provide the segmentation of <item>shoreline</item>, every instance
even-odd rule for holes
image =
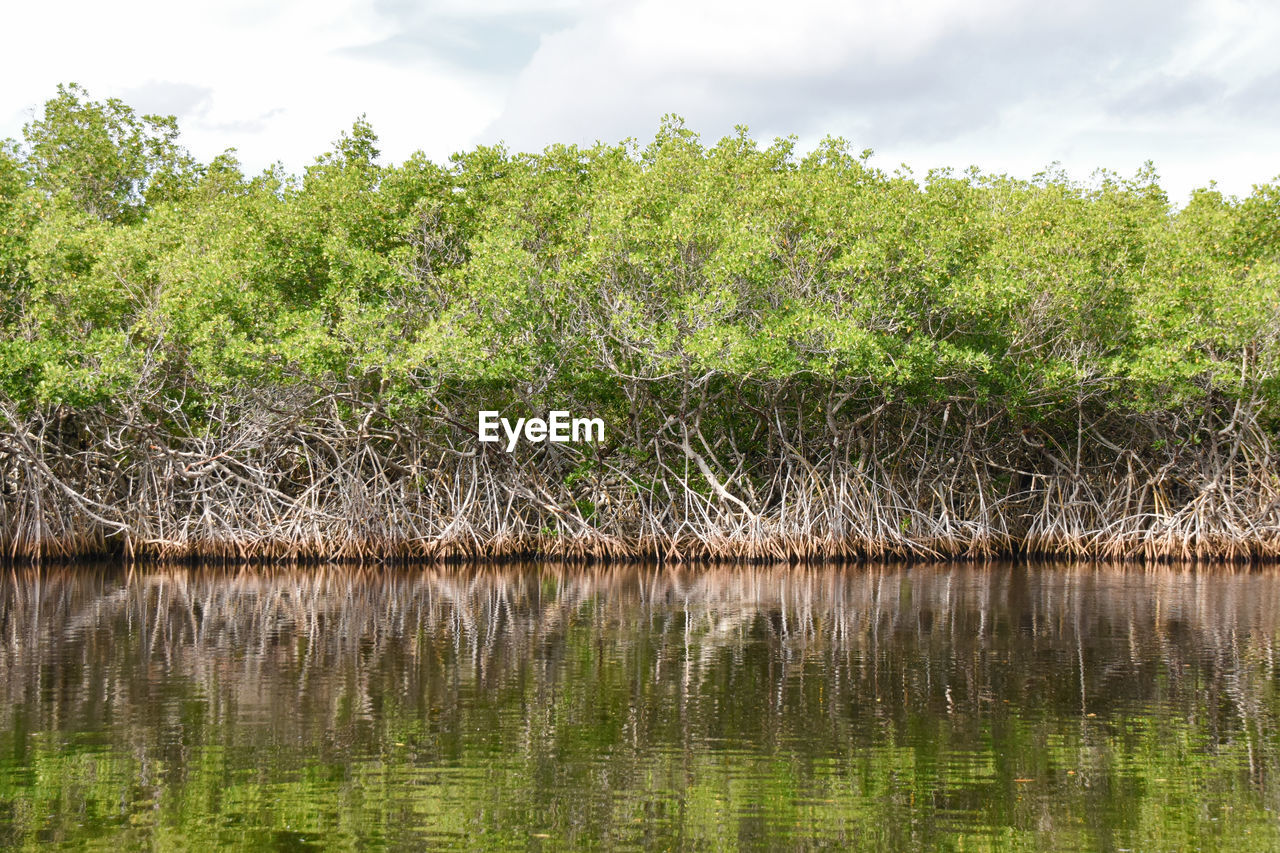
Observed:
[[[117,563],[128,565],[253,566],[318,566],[513,565],[531,561],[581,566],[656,565],[699,567],[786,565],[805,567],[892,564],[929,566],[1004,562],[1023,564],[1053,562],[1087,564],[1260,567],[1280,563],[1280,544],[1274,539],[1243,541],[1223,538],[1194,543],[1177,540],[1139,543],[1128,548],[1116,543],[1078,541],[1068,548],[1043,548],[975,546],[962,542],[934,542],[906,539],[876,548],[856,541],[806,540],[802,537],[636,543],[616,542],[603,537],[566,539],[549,536],[474,545],[454,540],[386,540],[374,543],[349,540],[298,544],[281,540],[231,541],[199,540],[186,543],[107,539],[96,549],[70,546],[67,542],[47,541],[25,549],[8,548],[0,558],[0,566]]]
[[[316,419],[301,405],[269,411],[265,407],[203,439],[161,434],[141,416],[131,423],[80,416],[32,417],[19,428],[0,431],[0,561],[18,562],[106,556],[138,560],[253,561],[473,561],[530,558],[587,562],[652,560],[703,563],[765,561],[797,563],[1021,558],[1256,563],[1280,559],[1280,466],[1271,436],[1237,408],[1230,418],[1209,411],[1193,426],[1161,431],[1153,418],[1104,414],[1076,433],[1018,430],[1007,416],[905,406],[858,419],[845,414],[824,428],[775,411],[766,431],[719,422],[714,445],[701,438],[702,429],[640,412],[617,435],[636,445],[531,445],[512,453],[478,442],[457,417]]]

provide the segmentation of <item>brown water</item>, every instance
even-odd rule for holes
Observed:
[[[1280,625],[1280,573],[1051,567],[668,570],[628,568],[587,571],[536,566],[480,570],[202,572],[172,569],[129,574],[83,568],[7,573],[0,588],[0,847],[56,843],[75,848],[608,848],[1280,849],[1280,696],[1275,644]]]

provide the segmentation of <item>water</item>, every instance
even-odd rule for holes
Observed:
[[[873,848],[877,849],[1280,849],[1280,697],[1275,642],[1280,625],[1280,574],[1080,567],[1015,567],[687,570],[623,568],[586,571],[539,566],[480,570],[211,572],[173,569],[128,573],[80,568],[8,573],[0,585],[0,847],[56,845],[105,849],[317,848],[726,849]]]

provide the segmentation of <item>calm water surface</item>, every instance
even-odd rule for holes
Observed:
[[[631,568],[580,570],[535,566],[481,570],[213,572],[163,568],[132,574],[83,568],[6,573],[0,590],[0,847],[54,845],[108,849],[521,848],[1227,849],[1280,850],[1279,574],[1079,567],[1018,567],[680,570]]]

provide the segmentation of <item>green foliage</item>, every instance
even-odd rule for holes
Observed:
[[[58,86],[58,95],[46,103],[43,116],[24,127],[28,163],[35,185],[55,203],[77,210],[88,216],[109,221],[129,221],[140,215],[146,202],[171,197],[180,190],[193,165],[189,157],[176,145],[178,130],[175,118],[151,115],[138,116],[132,108],[115,98],[102,102],[89,101],[87,93],[75,84]]]
[[[649,145],[552,146],[540,154],[513,155],[502,147],[479,147],[439,165],[418,154],[400,165],[382,165],[373,129],[362,118],[299,178],[272,171],[246,178],[231,151],[202,166],[181,150],[173,118],[142,116],[115,99],[97,103],[74,84],[60,88],[19,144],[0,147],[0,383],[19,405],[98,405],[147,387],[211,402],[239,383],[374,382],[389,405],[426,405],[445,383],[494,390],[538,386],[548,400],[585,399],[601,409],[624,408],[623,382],[722,376],[756,384],[827,381],[884,398],[992,401],[1034,420],[1088,401],[1155,411],[1235,394],[1279,402],[1280,186],[1262,185],[1243,201],[1205,189],[1174,210],[1148,167],[1129,180],[1104,173],[1083,184],[1051,170],[1028,181],[977,172],[882,173],[844,140],[829,139],[801,158],[790,139],[762,147],[742,128],[709,148],[677,118],[667,116]]]

